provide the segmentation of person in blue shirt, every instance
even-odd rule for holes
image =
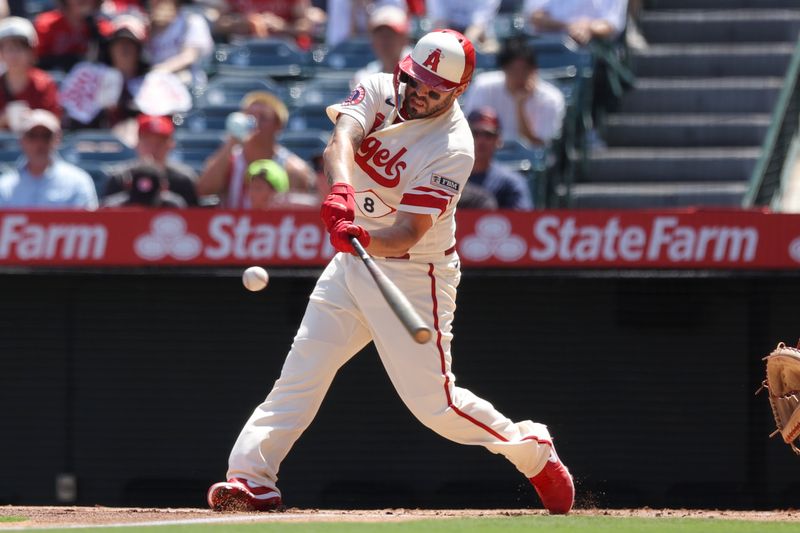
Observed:
[[[23,155],[16,166],[0,174],[0,209],[33,208],[66,209],[81,209],[94,210],[99,206],[94,184],[90,176],[83,170],[59,158],[56,151],[61,137],[61,129],[59,119],[51,112],[41,109],[31,111],[24,116],[15,130],[20,134],[20,145]]]
[[[471,112],[468,116],[468,122],[474,138],[474,149],[475,159],[473,169],[468,181],[466,188],[478,186],[492,194],[496,200],[497,208],[502,209],[533,210],[534,204],[530,187],[525,177],[493,160],[496,151],[502,144],[500,119],[492,108],[482,107]]]

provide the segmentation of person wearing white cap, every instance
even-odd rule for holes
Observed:
[[[381,73],[366,78],[343,103],[330,106],[327,113],[336,126],[324,154],[325,170],[332,187],[319,212],[336,254],[319,278],[309,300],[306,312],[274,388],[245,424],[230,454],[226,481],[214,484],[207,493],[208,503],[214,510],[265,511],[281,509],[283,502],[277,483],[279,467],[295,442],[312,421],[338,369],[372,340],[396,391],[412,413],[428,428],[457,443],[483,447],[508,459],[533,485],[546,508],[553,514],[569,513],[575,497],[572,477],[556,454],[551,437],[545,425],[527,420],[515,423],[469,390],[455,386],[451,354],[452,328],[461,264],[455,249],[455,208],[474,162],[474,146],[470,128],[456,100],[469,84],[476,63],[472,42],[452,29],[429,32],[397,66],[393,75]],[[357,239],[383,271],[407,297],[411,305],[430,328],[431,338],[421,344],[405,333],[360,258],[356,257],[352,238]]]
[[[18,130],[23,157],[16,166],[0,175],[0,209],[33,208],[50,208],[57,209],[70,208],[95,210],[98,206],[97,194],[92,179],[85,171],[59,158],[55,150],[60,142],[61,130],[58,118],[49,111],[37,109],[27,113],[21,120]]]
[[[377,58],[358,71],[353,77],[351,84],[352,88],[369,75],[381,72],[391,73],[401,58],[409,54],[411,50],[409,43],[410,22],[405,10],[393,5],[384,5],[374,10],[370,16],[369,27],[372,48]]]
[[[38,43],[38,37],[32,24],[26,19],[19,17],[9,17],[0,21],[0,56],[7,69],[0,77],[0,128],[9,129],[14,118],[14,112],[8,112],[7,106],[12,101],[17,109],[23,108],[34,109],[46,109],[60,117],[62,112],[57,93],[58,89],[56,84],[49,74],[35,67],[35,49]]]

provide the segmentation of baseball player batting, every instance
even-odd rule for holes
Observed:
[[[343,103],[328,107],[327,113],[336,126],[324,154],[325,170],[333,188],[321,206],[321,216],[338,251],[319,278],[294,341],[274,388],[246,423],[232,449],[226,481],[214,484],[208,491],[208,504],[215,510],[271,511],[282,508],[282,497],[277,485],[279,466],[299,437],[312,421],[338,369],[372,340],[384,366],[397,392],[414,415],[428,428],[457,443],[482,446],[506,457],[532,484],[550,514],[568,513],[574,501],[573,479],[555,451],[547,426],[529,421],[513,422],[495,409],[490,403],[455,385],[450,348],[460,265],[455,249],[455,207],[473,166],[473,138],[456,98],[467,89],[476,62],[472,43],[460,33],[445,29],[426,34],[397,66],[393,75],[380,73],[366,78]],[[400,323],[383,299],[363,262],[354,253],[350,237],[355,236],[384,272],[403,291],[418,314],[429,322],[433,332],[432,341],[420,345],[407,335],[398,335]]]

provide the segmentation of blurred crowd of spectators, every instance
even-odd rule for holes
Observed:
[[[399,59],[410,51],[414,27],[450,27],[466,33],[481,53],[496,55],[498,69],[478,74],[461,102],[474,135],[476,159],[470,183],[462,198],[462,207],[533,209],[538,203],[526,178],[492,160],[504,142],[518,142],[531,147],[546,147],[561,136],[566,104],[558,87],[538,76],[537,57],[527,38],[497,39],[493,23],[502,4],[511,4],[524,22],[527,34],[560,33],[582,46],[594,40],[617,40],[626,25],[627,0],[197,0],[54,0],[53,9],[34,14],[25,12],[26,1],[0,1],[0,129],[16,133],[22,156],[0,174],[0,208],[48,207],[90,209],[138,205],[178,208],[204,205],[203,198],[216,198],[220,207],[235,209],[317,208],[328,187],[317,162],[305,161],[280,144],[279,138],[291,115],[285,101],[269,91],[251,91],[242,99],[239,111],[229,118],[224,140],[198,171],[170,160],[176,130],[171,114],[190,109],[197,90],[207,84],[206,68],[217,45],[249,38],[280,38],[300,48],[331,47],[355,38],[369,38],[376,59],[352,75],[351,87],[368,74],[393,71]],[[59,144],[64,133],[99,129],[111,131],[135,149],[137,159],[116,165],[99,192],[89,174],[59,157]]]

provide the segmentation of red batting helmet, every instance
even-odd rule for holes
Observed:
[[[475,66],[475,52],[471,41],[459,32],[449,29],[437,29],[423,36],[417,43],[410,54],[401,60],[398,65],[399,69],[404,73],[420,81],[438,92],[450,92],[470,82]]]

